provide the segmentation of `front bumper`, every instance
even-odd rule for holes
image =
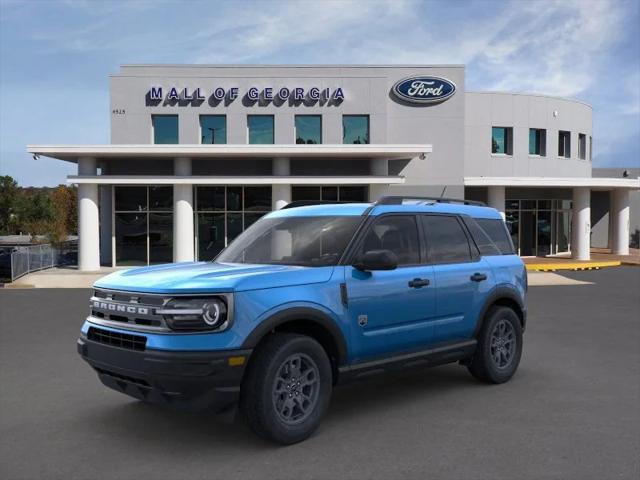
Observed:
[[[94,368],[103,384],[113,389],[144,401],[170,406],[180,409],[195,411],[210,409],[219,412],[233,405],[238,400],[242,378],[252,350],[198,351],[173,351],[151,350],[137,351],[91,341],[83,334],[77,341],[78,354]]]

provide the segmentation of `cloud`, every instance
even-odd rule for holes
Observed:
[[[107,76],[124,63],[335,64],[466,64],[466,89],[515,91],[574,97],[594,105],[594,154],[598,162],[625,164],[640,162],[640,87],[639,2],[635,0],[471,0],[413,1],[409,0],[243,1],[119,1],[69,0],[58,2],[0,0],[0,59],[1,99],[7,106],[15,95],[24,113],[44,109],[38,98],[54,96],[59,102],[52,108],[48,131],[62,142],[71,135],[63,125],[74,125],[79,114],[90,121],[108,122],[104,107],[90,112],[68,109],[68,101],[54,95],[66,88],[92,88],[91,97],[108,104]],[[33,131],[33,119],[26,113],[23,126],[16,117],[0,123],[0,153],[21,151],[24,146],[11,131]],[[29,96],[37,89],[38,97]]]

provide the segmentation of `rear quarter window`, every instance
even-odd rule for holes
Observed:
[[[472,219],[464,219],[482,255],[509,255],[515,253],[513,245],[503,220],[499,219],[484,219],[480,218]]]

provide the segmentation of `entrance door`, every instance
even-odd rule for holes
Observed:
[[[367,251],[381,249],[389,250],[395,253],[399,262],[397,270],[362,272],[350,266],[345,267],[345,278],[348,294],[348,309],[354,360],[360,360],[380,356],[399,350],[405,350],[426,345],[432,341],[433,328],[431,323],[435,316],[436,303],[433,272],[433,266],[424,265],[415,215],[385,215],[375,220],[366,233],[354,258]]]
[[[537,213],[537,247],[536,256],[544,256],[552,254],[551,246],[552,236],[552,212],[540,210]]]
[[[521,211],[520,216],[520,256],[532,256],[536,255],[536,244],[537,232],[536,215],[535,211]]]

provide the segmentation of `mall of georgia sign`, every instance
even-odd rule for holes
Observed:
[[[427,104],[441,102],[453,96],[456,90],[455,84],[451,81],[443,78],[430,76],[414,76],[400,80],[393,86],[392,91],[395,96],[401,100],[406,102],[420,104]]]

